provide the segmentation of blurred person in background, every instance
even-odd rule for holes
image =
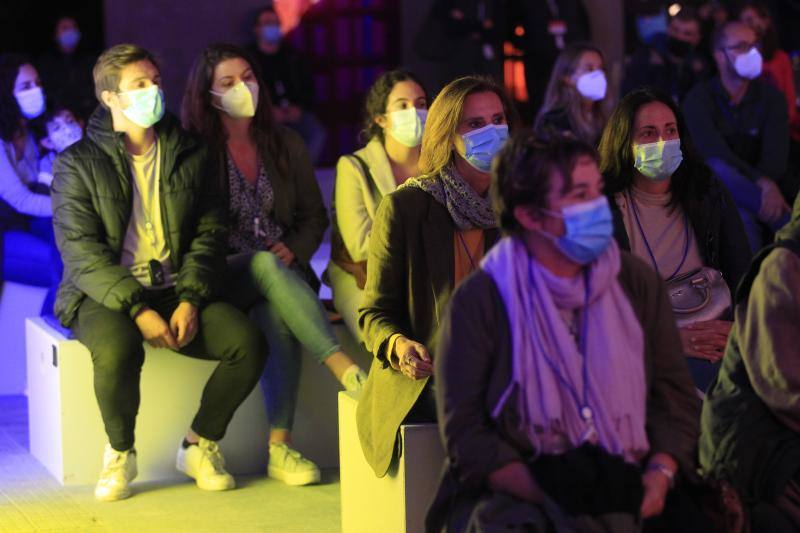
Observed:
[[[307,59],[287,41],[282,31],[281,20],[273,7],[268,6],[258,10],[254,18],[252,29],[255,41],[248,49],[258,64],[273,104],[272,112],[276,122],[289,127],[298,132],[305,142],[313,165],[317,163],[324,149],[326,134],[324,127],[313,113],[314,99],[314,85]]]
[[[705,56],[699,49],[702,40],[701,21],[695,9],[686,6],[669,19],[666,34],[654,39],[650,46],[639,47],[634,53],[627,65],[622,87],[622,96],[639,87],[646,86],[656,87],[670,96],[676,103],[680,104],[688,92],[698,81],[707,77],[710,70],[709,64]]]
[[[508,19],[512,30],[511,41],[524,52],[525,81],[528,94],[528,105],[535,116],[544,101],[552,69],[560,53],[571,43],[591,41],[592,36],[588,13],[583,0],[545,0],[534,2],[522,0],[510,0]],[[521,29],[521,35],[516,33],[517,27]]]
[[[61,16],[56,22],[53,34],[54,46],[40,57],[37,64],[41,73],[43,84],[51,101],[68,107],[74,111],[79,119],[86,120],[97,105],[93,90],[92,69],[97,55],[87,51],[83,43],[82,34],[76,19],[71,16]]]
[[[778,185],[787,171],[790,138],[785,96],[771,85],[759,78],[762,71],[762,59],[756,34],[749,26],[734,20],[717,27],[713,36],[714,56],[719,75],[698,84],[689,92],[683,104],[684,115],[699,154],[729,189],[739,209],[751,248],[755,252],[767,241],[771,239],[770,235],[789,220],[790,208]]]
[[[604,59],[601,49],[589,43],[574,43],[566,47],[559,55],[550,77],[544,102],[536,118],[534,129],[540,137],[547,138],[563,136],[581,140],[593,146],[597,145],[609,114],[612,103],[608,93]]]

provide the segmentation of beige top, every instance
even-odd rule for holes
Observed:
[[[681,262],[686,246],[686,226],[688,222],[680,206],[669,206],[672,193],[653,194],[631,187],[629,192],[616,194],[615,200],[622,214],[624,224],[629,239],[631,252],[653,268],[653,262],[647,247],[648,243],[657,264],[657,270],[665,280],[673,274],[680,275],[703,267],[703,262],[694,232],[690,224],[688,230],[690,242],[686,258],[681,266]],[[641,231],[636,219],[636,212],[641,226]],[[629,202],[629,198],[635,202],[635,206]]]
[[[394,191],[397,187],[388,157],[382,143],[375,137],[364,148],[355,152],[367,164],[375,184],[374,188],[368,181],[359,164],[350,157],[346,156],[340,157],[336,167],[336,176],[334,205],[336,221],[344,244],[354,262],[366,261],[368,253],[369,237],[378,205],[382,197]]]
[[[139,155],[128,154],[131,168],[133,189],[133,207],[122,250],[121,264],[129,268],[134,277],[145,287],[152,287],[149,269],[149,262],[154,259],[161,263],[164,274],[165,283],[153,288],[163,288],[173,286],[175,282],[169,250],[167,246],[160,208],[160,196],[159,191],[161,164],[160,159],[160,141],[157,141],[145,154]]]

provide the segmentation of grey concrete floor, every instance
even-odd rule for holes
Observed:
[[[237,490],[221,493],[210,493],[199,490],[190,479],[185,483],[133,483],[134,495],[128,500],[110,503],[95,502],[91,486],[61,487],[28,452],[27,401],[24,396],[2,396],[0,400],[0,532],[149,532],[335,532],[340,531],[340,512],[338,471],[323,472],[323,484],[306,487],[289,487],[264,476],[237,478]]]

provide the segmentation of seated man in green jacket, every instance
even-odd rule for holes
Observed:
[[[226,490],[234,487],[234,480],[223,468],[224,462],[216,442],[223,437],[232,416],[257,383],[265,362],[265,342],[255,326],[233,306],[212,299],[224,266],[227,234],[226,207],[217,177],[208,171],[217,167],[208,163],[207,147],[183,131],[174,117],[165,113],[159,68],[152,54],[134,45],[117,45],[102,53],[94,68],[95,93],[101,103],[90,119],[85,138],[64,151],[55,162],[52,191],[55,237],[65,265],[65,275],[58,294],[56,314],[92,352],[95,392],[109,441],[105,449],[104,466],[94,495],[109,502],[130,496],[129,484],[137,474],[134,429],[139,403],[139,377],[144,358],[143,339],[153,346],[169,348],[190,356],[220,360],[203,392],[199,409],[177,454],[177,468],[196,480],[202,490]]]

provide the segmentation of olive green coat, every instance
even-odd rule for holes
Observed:
[[[398,334],[424,344],[434,359],[436,351],[433,341],[443,313],[454,287],[454,244],[455,226],[447,210],[426,192],[416,188],[401,188],[384,197],[377,211],[372,230],[367,264],[368,268],[364,299],[360,313],[360,325],[364,342],[375,357],[357,409],[357,422],[360,440],[365,457],[379,478],[386,474],[393,458],[399,427],[419,397],[430,378],[413,380],[394,370],[389,363],[388,347],[392,336]],[[491,229],[486,238],[487,248],[497,241],[497,232]]]

